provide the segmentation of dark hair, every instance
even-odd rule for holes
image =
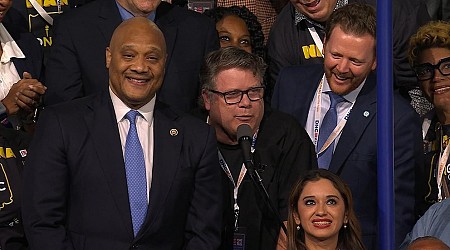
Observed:
[[[420,27],[414,35],[410,38],[409,49],[409,61],[412,67],[417,63],[417,58],[422,51],[429,48],[446,48],[450,50],[450,23],[442,21],[432,21]]]
[[[250,40],[252,48],[252,53],[257,55],[265,59],[264,35],[262,31],[262,26],[258,21],[256,16],[248,9],[244,5],[243,7],[235,6],[229,7],[218,7],[205,11],[204,14],[209,17],[213,19],[216,23],[225,17],[230,15],[234,15],[239,17],[239,18],[243,19],[247,26],[248,30],[250,34]]]
[[[203,89],[213,89],[216,87],[215,84],[216,78],[219,73],[224,70],[235,68],[246,70],[250,70],[260,81],[262,84],[264,77],[265,71],[267,66],[263,59],[256,55],[247,52],[239,48],[235,47],[228,47],[224,48],[221,48],[208,54],[202,67],[200,71],[200,82]]]
[[[339,232],[338,241],[338,248],[342,249],[363,250],[365,249],[361,239],[361,230],[353,208],[352,194],[349,188],[340,177],[325,169],[310,170],[303,178],[298,181],[291,192],[289,200],[288,228],[287,243],[288,249],[293,250],[306,250],[304,230],[300,227],[297,231],[297,225],[295,221],[294,214],[299,214],[297,205],[306,184],[317,181],[321,179],[326,179],[332,182],[333,185],[341,195],[344,201],[348,221],[347,228],[341,228]]]
[[[332,32],[335,27],[339,26],[344,32],[348,34],[361,35],[369,34],[376,39],[376,13],[375,9],[371,6],[367,4],[353,3],[342,7],[333,12],[330,17],[326,23],[325,32],[325,37],[330,37]]]

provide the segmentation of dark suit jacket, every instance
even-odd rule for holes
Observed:
[[[12,60],[20,77],[23,78],[23,72],[29,72],[33,78],[43,81],[43,52],[42,48],[39,44],[38,40],[21,25],[23,20],[23,16],[14,8],[10,8],[7,13],[2,23],[8,31],[14,40],[20,48],[26,57],[27,58],[13,58]]]
[[[55,23],[54,32],[54,39],[48,63],[47,71],[48,77],[46,83],[48,87],[45,99],[45,104],[53,104],[85,96],[108,88],[108,76],[105,59],[105,50],[108,45],[114,30],[122,21],[115,0],[98,0],[67,13]],[[166,41],[168,58],[167,58],[165,79],[163,85],[158,94],[158,99],[180,110],[188,111],[195,107],[199,92],[199,80],[198,76],[205,54],[220,47],[214,23],[206,16],[171,5],[165,2],[161,2],[157,9],[155,22],[164,34]]]
[[[375,74],[370,74],[357,98],[347,122],[343,130],[334,153],[329,169],[340,176],[350,186],[354,200],[354,207],[362,227],[364,241],[368,249],[376,249],[377,235],[377,144],[376,121],[376,79]],[[415,171],[421,168],[423,163],[422,158],[420,124],[419,117],[401,97],[394,95],[394,161],[395,221],[396,243],[398,247],[405,236],[411,229],[414,224],[415,184]],[[305,65],[289,67],[282,70],[277,82],[272,103],[273,107],[293,115],[305,127],[310,106],[320,81],[323,75],[323,65]]]
[[[24,176],[24,193],[23,212],[25,229],[32,249],[109,249],[217,249],[220,244],[220,232],[222,225],[222,193],[220,185],[216,185],[221,181],[214,130],[201,121],[186,115],[176,113],[164,104],[157,102],[154,112],[154,164],[147,217],[141,229],[134,239],[133,235],[122,149],[117,124],[110,96],[106,92],[102,94],[80,99],[66,104],[46,108],[39,121],[34,139],[32,143]],[[174,136],[169,132],[175,128],[179,133]]]

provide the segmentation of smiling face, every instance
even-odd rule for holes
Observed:
[[[375,47],[376,43],[375,38],[368,34],[359,36],[345,33],[338,24],[331,33],[330,37],[326,38],[324,45],[324,67],[326,77],[332,91],[337,94],[344,95],[349,93],[357,88],[361,84],[371,71],[375,70],[376,66]]]
[[[339,191],[334,186],[330,180],[322,178],[316,181],[308,182],[301,193],[297,205],[297,210],[298,214],[294,214],[294,217],[296,224],[300,224],[304,231],[306,247],[321,243],[331,244],[329,246],[337,246],[339,231],[342,228],[343,224],[348,222],[346,211],[345,202]]]
[[[250,34],[247,25],[243,19],[235,15],[226,15],[220,20],[216,24],[216,29],[218,33],[219,37],[220,45],[221,47],[225,47],[232,46],[240,48],[252,54],[252,48]]]
[[[419,81],[421,88],[427,98],[437,109],[445,111],[450,113],[450,76],[443,76],[439,71],[435,69],[434,73],[434,77],[428,80]],[[450,49],[446,48],[430,48],[422,51],[419,55],[417,59],[417,64],[429,63],[433,65],[437,64],[441,59],[445,58],[450,57]],[[450,62],[448,62],[448,67],[450,67]]]
[[[113,92],[129,107],[133,109],[138,109],[147,103],[154,97],[156,92],[160,87],[163,81],[166,56],[166,50],[164,38],[161,31],[157,28],[155,24],[143,17],[129,19],[121,24],[116,30],[113,35],[110,46],[106,52],[106,65],[109,70],[110,86]]]
[[[263,116],[264,108],[263,99],[252,101],[244,94],[242,99],[239,103],[233,104],[227,104],[222,95],[209,92],[205,89],[202,94],[206,109],[209,111],[209,123],[215,128],[218,141],[227,144],[237,144],[236,136],[237,128],[240,124],[247,124],[252,128],[252,132],[255,133],[259,126]],[[227,92],[235,90],[245,91],[253,87],[261,87],[261,79],[259,79],[249,70],[243,70],[235,68],[224,70],[217,74],[214,90],[221,92]]]
[[[337,0],[290,0],[297,10],[302,13],[309,18],[318,22],[325,22],[330,16],[334,10],[335,9]]]

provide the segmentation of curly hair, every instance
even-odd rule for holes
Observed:
[[[342,196],[344,202],[348,220],[347,228],[341,228],[338,237],[338,248],[342,249],[363,250],[365,249],[361,237],[361,230],[355,213],[353,207],[352,195],[349,187],[343,182],[341,178],[329,171],[324,169],[316,169],[308,172],[303,178],[298,181],[292,190],[290,195],[289,202],[288,225],[287,228],[288,233],[287,238],[287,249],[294,250],[306,250],[305,239],[305,233],[303,228],[297,229],[297,223],[296,225],[294,214],[299,214],[298,207],[298,202],[306,184],[317,181],[321,179],[325,179],[329,180]]]
[[[251,43],[252,47],[252,53],[261,57],[264,59],[266,58],[264,43],[264,35],[262,31],[262,26],[258,21],[256,16],[248,9],[244,5],[243,7],[235,6],[229,7],[218,7],[205,11],[204,14],[209,17],[213,19],[216,23],[225,17],[230,15],[234,15],[244,20],[246,24],[250,34]]]
[[[409,53],[409,61],[411,66],[414,66],[417,62],[418,57],[420,53],[426,49],[431,48],[446,48],[450,49],[450,23],[443,21],[432,21],[418,28],[418,32],[410,38],[408,55]]]

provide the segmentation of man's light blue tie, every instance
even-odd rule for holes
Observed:
[[[317,148],[317,153],[321,149],[330,135],[337,125],[337,116],[336,105],[341,102],[346,100],[344,98],[336,94],[331,91],[327,92],[330,98],[330,106],[324,117],[320,128],[318,141]],[[325,151],[321,153],[318,157],[318,164],[319,168],[328,169],[332,158],[334,147],[334,140]]]
[[[146,216],[148,203],[147,200],[147,193],[146,172],[144,156],[142,147],[138,137],[136,126],[136,119],[139,114],[139,112],[135,110],[130,110],[125,117],[129,120],[130,124],[125,146],[125,165],[127,182],[129,199],[134,235],[136,236]]]

